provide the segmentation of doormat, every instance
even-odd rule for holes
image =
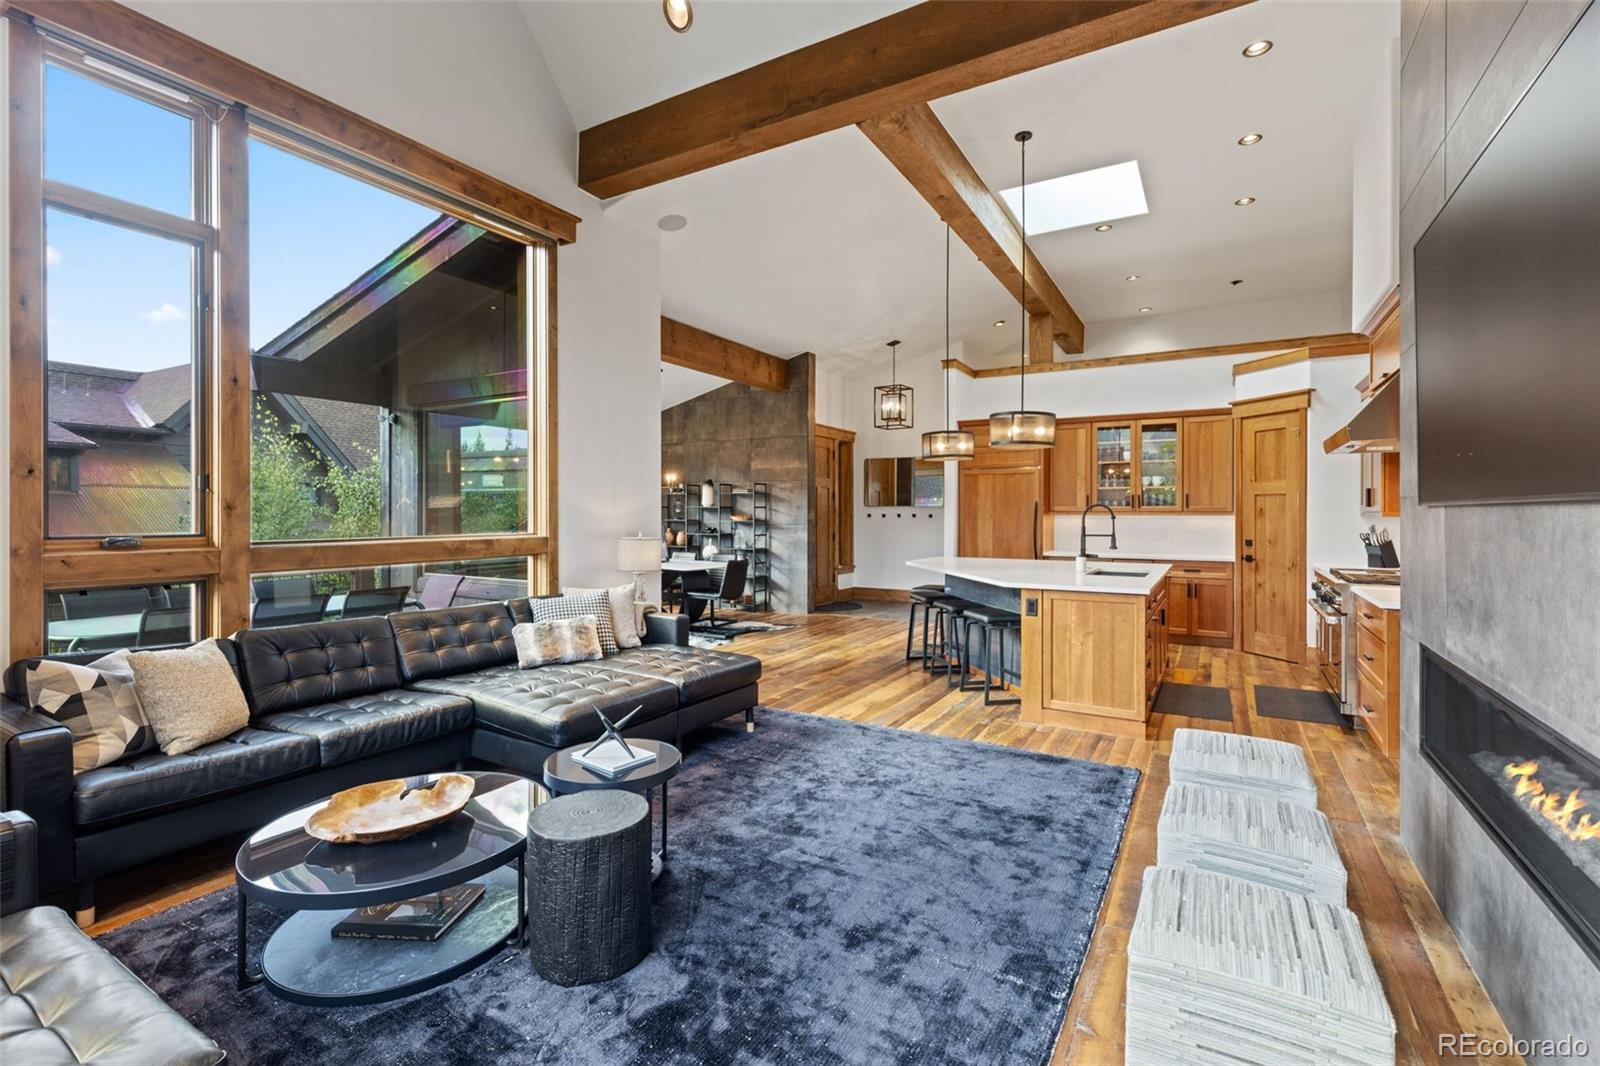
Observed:
[[[1233,718],[1230,689],[1220,687],[1164,682],[1157,696],[1153,709],[1157,713],[1179,715],[1210,720],[1231,722]]]
[[[1257,714],[1266,717],[1349,727],[1331,694],[1323,690],[1258,685],[1254,687]]]
[[[814,613],[831,613],[857,611],[862,609],[862,603],[852,600],[844,600],[818,605],[814,608]]]
[[[741,634],[781,631],[795,628],[790,624],[771,623],[758,621],[735,621],[713,630],[704,624],[696,624],[691,627],[689,640],[691,646],[703,648],[712,648],[732,641]]]

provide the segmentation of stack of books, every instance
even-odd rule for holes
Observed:
[[[631,746],[614,737],[607,737],[584,751],[573,755],[573,761],[591,771],[609,777],[620,776],[638,767],[652,763],[657,759],[654,752],[642,746]]]
[[[1289,802],[1226,789],[1175,783],[1166,792],[1158,825],[1158,865],[1227,875],[1307,896],[1342,908],[1346,902],[1347,876],[1326,818],[1319,811]]]
[[[1268,739],[1207,730],[1179,729],[1175,731],[1169,769],[1171,782],[1220,787],[1295,803],[1314,809],[1317,805],[1317,790],[1302,750],[1298,745]]]
[[[1268,1064],[1272,1066],[1394,1063],[1395,1024],[1354,914],[1342,907],[1235,878],[1189,870],[1152,867],[1145,872],[1141,897],[1128,948],[1125,1057],[1128,1064]]]

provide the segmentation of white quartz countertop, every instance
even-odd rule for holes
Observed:
[[[1128,549],[1107,550],[1103,549],[1092,549],[1095,555],[1103,559],[1136,559],[1168,562],[1183,561],[1229,563],[1234,562],[1234,555],[1230,553],[1216,553],[1200,551],[1186,552],[1157,552]],[[1076,557],[1076,550],[1050,550],[1043,553],[1044,557],[1072,559]]]
[[[1170,567],[1161,563],[1135,566],[1117,563],[1115,559],[1091,560],[1090,569],[1139,570],[1139,576],[1123,576],[1107,574],[1078,573],[1072,561],[1055,559],[1035,560],[939,556],[909,560],[906,565],[924,570],[1003,588],[1110,593],[1147,596],[1165,579]]]
[[[1401,609],[1401,588],[1397,586],[1373,585],[1351,585],[1352,593],[1381,609],[1397,611]]]

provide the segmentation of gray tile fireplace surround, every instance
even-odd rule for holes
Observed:
[[[1600,587],[1600,503],[1579,503],[1419,508],[1416,493],[1415,336],[1412,249],[1500,124],[1587,5],[1556,0],[1540,3],[1404,0],[1401,19],[1401,87],[1398,114],[1402,344],[1402,543],[1406,548],[1402,643],[1401,837],[1513,1037],[1530,1040],[1577,1036],[1588,1040],[1588,1059],[1532,1054],[1535,1063],[1600,1061],[1600,971],[1418,749],[1420,642],[1592,753],[1600,753],[1600,615],[1593,600]]]

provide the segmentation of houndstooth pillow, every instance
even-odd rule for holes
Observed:
[[[125,653],[118,652],[86,666],[50,660],[29,660],[24,663],[24,683],[27,700],[35,710],[56,720],[72,734],[73,774],[109,765],[129,756],[157,750],[155,735],[141,707],[127,667]]]
[[[606,594],[616,643],[620,649],[638,648],[642,643],[642,622],[637,620],[643,616],[636,613],[634,600],[636,591],[633,583],[605,588],[562,588],[562,596],[573,596],[600,593]]]
[[[613,625],[608,594],[604,589],[591,593],[554,597],[534,598],[529,601],[532,622],[556,621],[591,616],[595,618],[603,655],[614,655],[620,650]]]

